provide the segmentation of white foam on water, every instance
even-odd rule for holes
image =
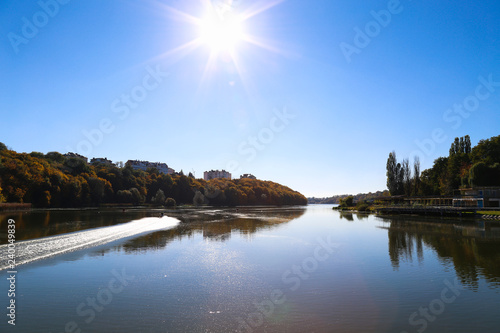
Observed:
[[[155,231],[170,229],[178,225],[179,220],[171,217],[150,217],[118,225],[87,230],[37,239],[17,242],[15,244],[15,258],[16,266],[43,259],[61,254],[101,245],[121,239]],[[8,263],[8,245],[0,245],[0,271],[9,268]]]

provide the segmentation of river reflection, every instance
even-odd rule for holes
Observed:
[[[64,258],[60,257],[54,259],[68,260],[69,256],[73,260],[80,259],[87,255],[91,257],[120,252],[129,253],[163,249],[172,241],[192,238],[199,234],[210,241],[223,242],[230,240],[233,232],[248,239],[261,230],[271,229],[304,215],[305,208],[234,208],[216,209],[209,207],[199,208],[176,209],[166,210],[161,209],[97,210],[73,210],[35,211],[13,214],[4,218],[14,218],[16,222],[16,234],[18,241],[30,241],[19,243],[17,250],[19,263],[34,261],[39,257],[46,257],[59,253],[68,253]],[[140,230],[147,228],[165,214],[180,221],[175,228],[164,228],[160,231],[147,232],[140,236]],[[75,231],[74,237],[68,236],[63,239],[56,238],[60,234],[71,235]],[[115,226],[122,225],[121,229],[109,229]],[[94,249],[85,250],[90,243]],[[100,238],[111,240],[103,243]],[[45,239],[41,243],[34,239]],[[128,222],[136,221],[133,226]],[[84,251],[75,251],[75,247]],[[121,237],[114,235],[118,233]]]
[[[180,233],[199,232],[201,228],[206,236],[216,240],[224,240],[230,237],[231,230],[238,230],[244,234],[251,234],[262,228],[270,228],[274,225],[286,222],[301,216],[306,208],[248,208],[216,209],[205,207],[203,208],[171,209],[147,209],[143,208],[127,209],[94,209],[80,210],[76,209],[56,210],[35,210],[20,212],[6,212],[0,213],[0,230],[6,229],[8,219],[14,219],[16,223],[16,237],[18,241],[58,235],[95,228],[115,225],[148,217],[154,217],[163,214],[177,218],[182,222],[182,226],[174,231]],[[6,234],[0,234],[0,244],[6,244]],[[205,222],[225,222],[205,226]]]
[[[204,332],[334,332],[345,333],[356,332],[387,333],[424,331],[428,333],[455,332],[461,333],[478,332],[496,333],[500,324],[498,309],[500,298],[499,277],[499,224],[464,222],[457,219],[432,219],[408,216],[382,218],[372,215],[333,211],[329,205],[313,205],[309,207],[196,209],[117,211],[104,213],[109,215],[136,214],[156,217],[145,220],[155,224],[162,212],[181,221],[171,228],[136,234],[97,246],[27,263],[19,268],[19,322],[15,328],[20,332],[64,332],[70,323],[83,332]],[[126,283],[115,293],[118,272]],[[87,302],[95,299],[103,306],[100,311]],[[4,279],[0,289],[8,291],[8,280]],[[444,290],[447,297],[446,304],[439,300]],[[273,301],[278,294],[284,296]],[[94,215],[104,214],[93,210]]]
[[[185,237],[191,238],[198,234],[211,241],[224,242],[230,240],[233,233],[237,233],[251,239],[252,235],[262,230],[267,230],[272,229],[298,218],[304,214],[306,208],[295,208],[255,209],[247,208],[249,209],[201,210],[186,210],[179,212],[170,212],[169,216],[176,217],[181,220],[181,224],[176,228],[157,232],[130,240],[121,246],[127,252],[143,251],[149,249],[160,249],[164,248],[171,242],[175,240],[179,240]]]
[[[500,284],[500,225],[496,222],[471,222],[447,220],[435,220],[403,216],[405,217],[385,217],[380,219],[385,222],[389,222],[390,226],[382,226],[388,230],[389,255],[393,268],[398,269],[402,261],[423,263],[426,248],[433,250],[438,256],[443,266],[453,265],[457,275],[462,284],[476,291],[480,281],[483,277],[491,287],[498,288]]]
[[[341,220],[344,219],[350,222],[354,222],[355,221],[354,217],[356,217],[356,221],[359,221],[367,219],[370,215],[371,214],[361,212],[357,212],[355,213],[348,211],[339,211],[339,216]]]

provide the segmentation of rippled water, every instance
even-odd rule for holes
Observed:
[[[169,215],[183,221],[173,228],[116,238],[111,242],[28,263],[18,268],[18,320],[15,329],[1,323],[2,331],[35,332],[264,332],[498,332],[500,295],[500,223],[414,217],[379,217],[335,212],[328,206],[310,206],[306,208],[259,208],[169,212]],[[0,291],[9,288],[3,281]],[[164,220],[154,217],[158,224]]]

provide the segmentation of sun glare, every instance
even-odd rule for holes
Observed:
[[[253,47],[277,53],[282,53],[270,40],[252,33],[251,18],[262,13],[283,2],[285,0],[268,0],[248,6],[244,10],[238,0],[202,0],[203,8],[199,11],[205,14],[201,16],[195,16],[170,6],[162,5],[173,21],[179,21],[190,24],[195,30],[188,29],[190,38],[194,37],[183,44],[167,51],[158,57],[183,57],[201,47],[205,47],[209,50],[201,80],[201,84],[212,74],[224,70],[238,74],[244,86],[248,86],[244,74],[248,69],[244,59],[240,54],[244,52],[250,52]],[[229,84],[234,87],[236,80],[230,80]]]
[[[233,51],[237,44],[244,39],[243,26],[243,21],[237,17],[232,15],[221,16],[212,13],[202,20],[200,27],[200,37],[202,42],[210,47],[212,50],[217,52],[222,51]]]

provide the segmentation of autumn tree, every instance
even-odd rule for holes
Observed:
[[[16,152],[6,149],[5,145],[0,145],[0,193],[7,202],[30,202],[36,207],[80,207],[110,203],[127,203],[140,204],[162,202],[160,193],[178,203],[190,204],[194,202],[200,204],[207,202],[212,205],[244,205],[263,204],[284,205],[307,204],[307,200],[303,195],[284,186],[273,182],[248,179],[241,180],[214,179],[209,182],[180,174],[172,175],[158,173],[157,169],[146,172],[132,169],[129,164],[121,168],[115,165],[102,164],[88,165],[84,159],[73,157],[68,158],[56,152],[50,152],[45,155],[35,152],[29,154]]]
[[[2,193],[2,188],[0,184],[0,203],[2,203],[6,201],[6,200]]]
[[[176,200],[170,197],[166,199],[165,204],[166,207],[175,207],[177,203],[176,204]]]

